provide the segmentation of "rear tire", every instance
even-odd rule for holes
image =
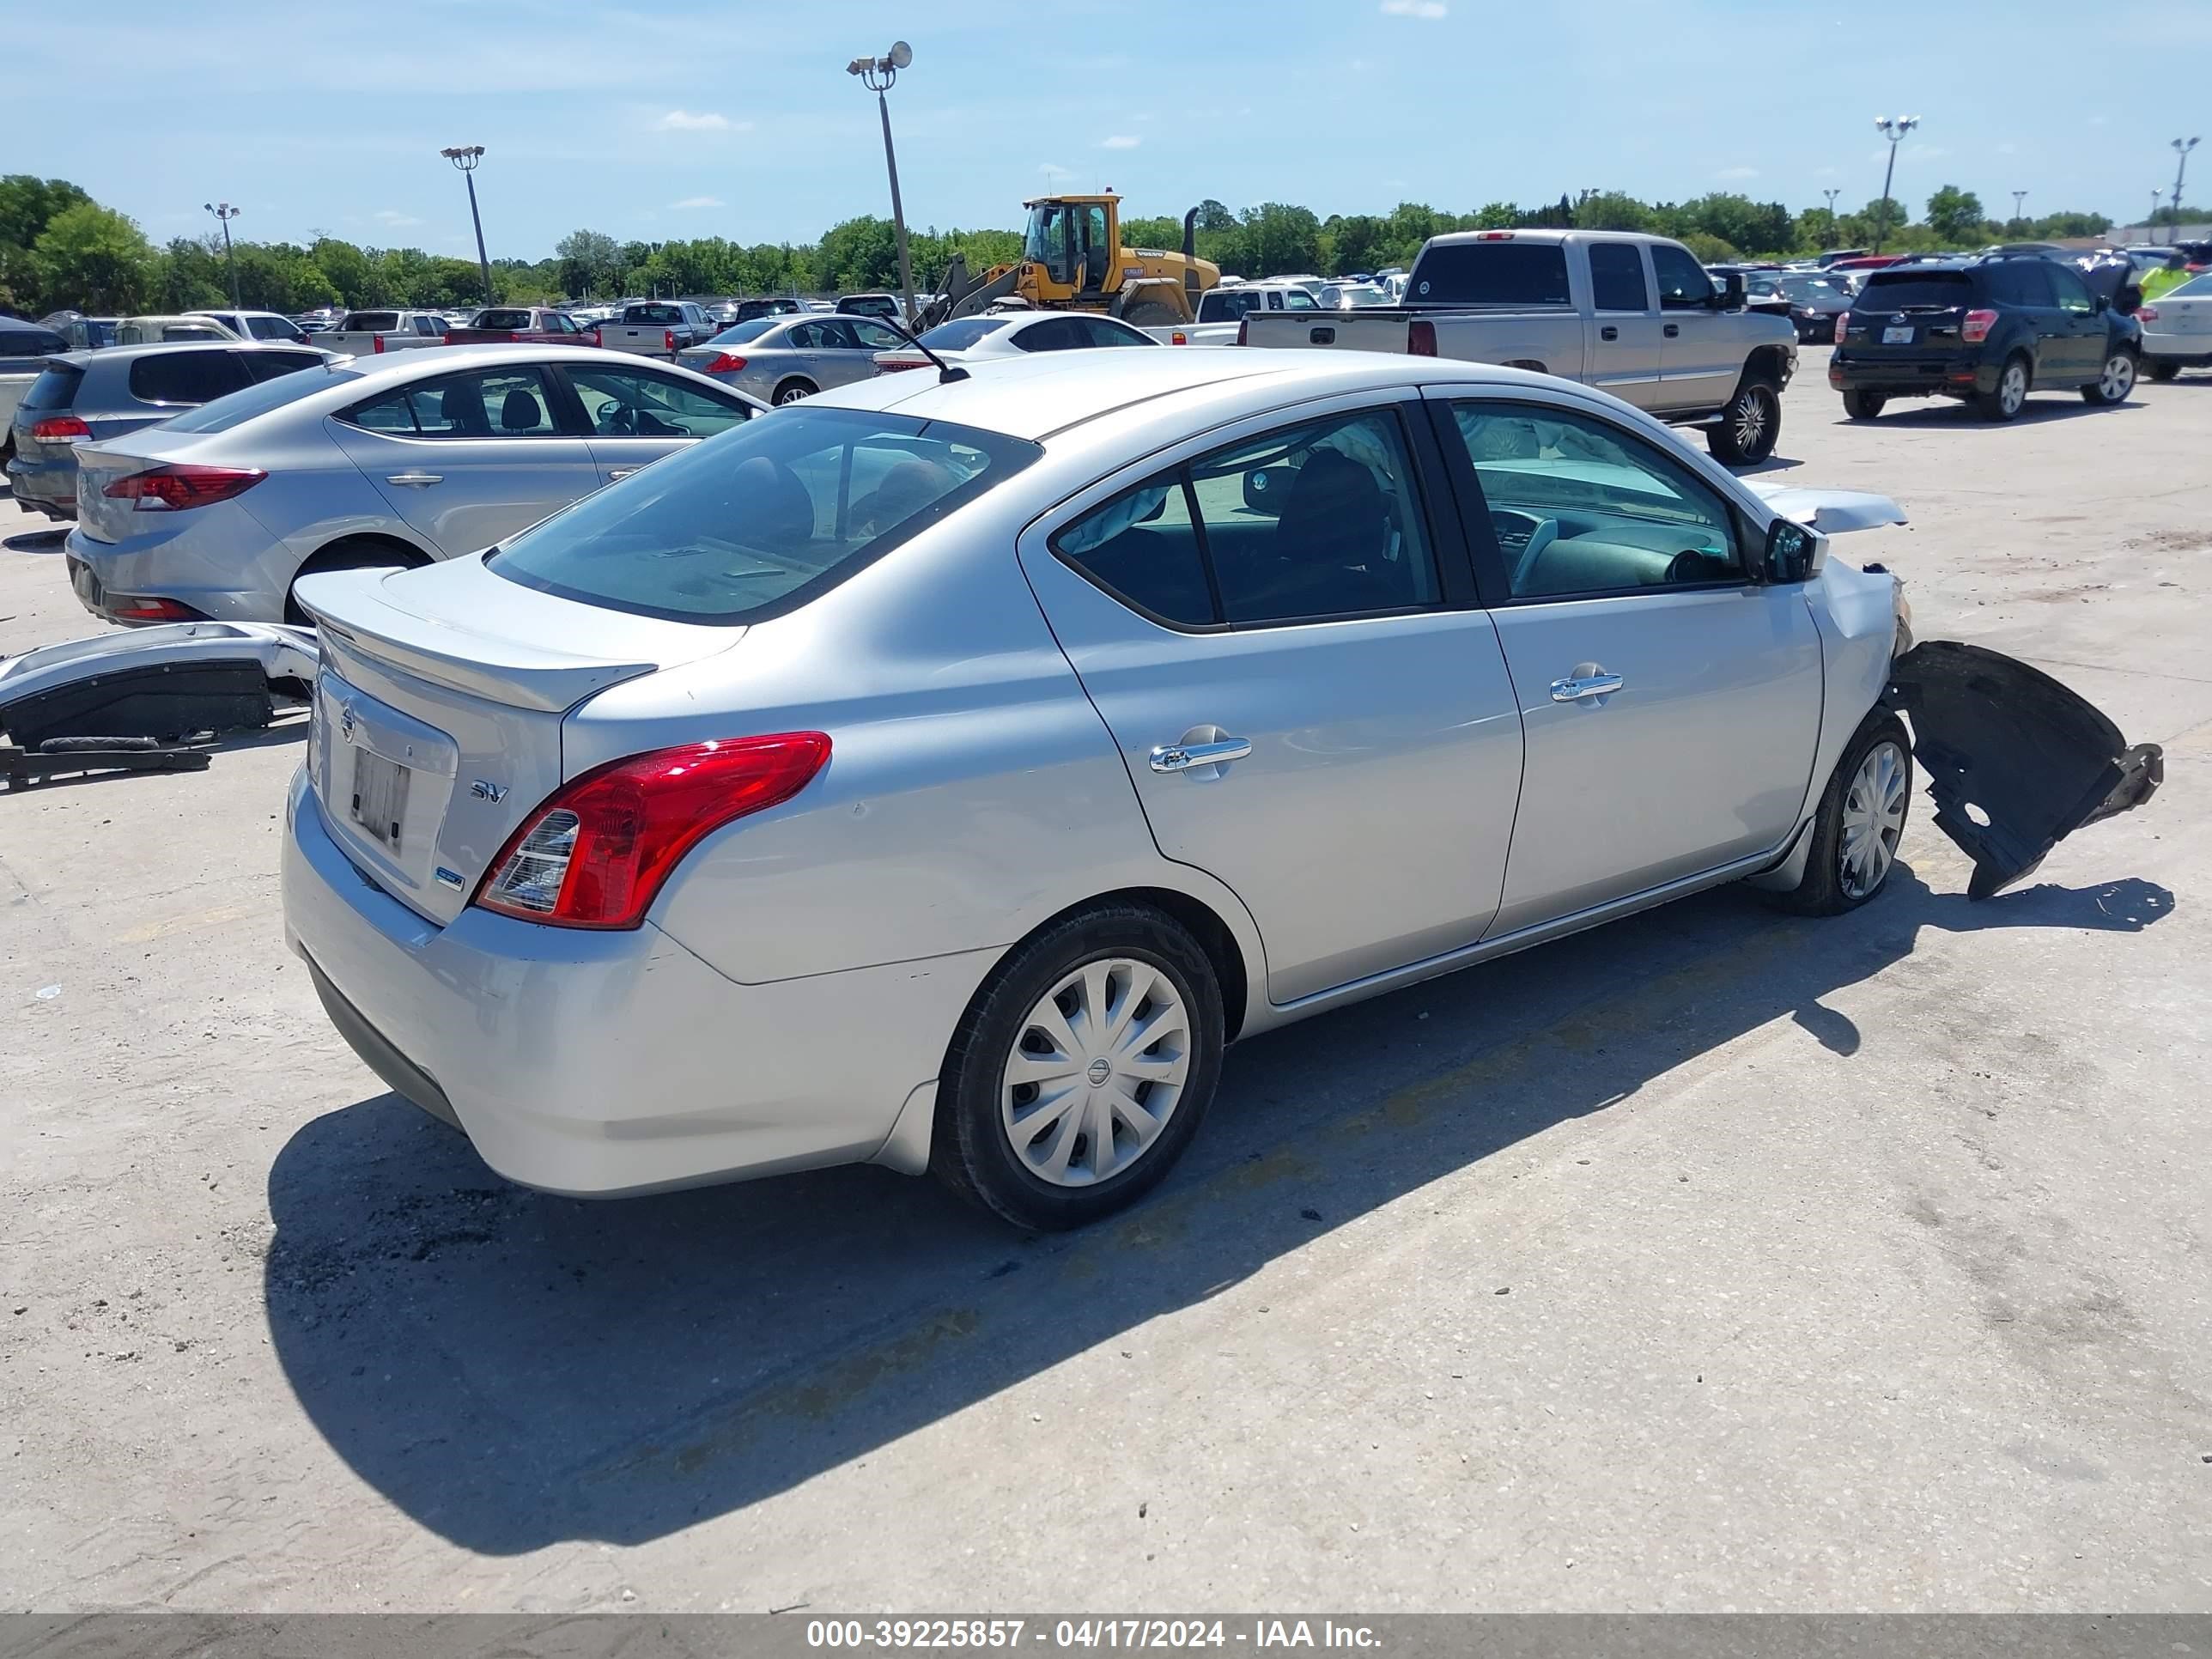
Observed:
[[[2173,362],[2153,358],[2144,366],[2145,371],[2152,380],[2158,383],[2169,383],[2177,380],[2180,373],[2180,365]]]
[[[804,379],[793,378],[776,386],[772,402],[778,406],[792,404],[816,394],[819,389],[812,383]]]
[[[1143,301],[1132,305],[1121,314],[1121,320],[1134,327],[1170,326],[1182,322],[1186,319],[1171,307],[1158,301]]]
[[[300,568],[286,593],[283,621],[297,625],[312,626],[312,620],[300,606],[295,595],[300,577],[339,570],[419,568],[431,561],[414,550],[404,550],[392,544],[363,538],[346,538],[319,550]]]
[[[2082,399],[2094,405],[2107,407],[2124,403],[2134,390],[2137,372],[2137,362],[2134,354],[2123,348],[2114,351],[2107,357],[2100,380],[2079,388]]]
[[[1767,381],[1747,380],[1738,387],[1716,425],[1707,429],[1709,451],[1726,465],[1753,465],[1771,457],[1779,436],[1781,409],[1778,391]]]
[[[1187,930],[1166,915],[1135,902],[1108,902],[1058,921],[1013,949],[973,1000],[952,1039],[939,1085],[930,1167],[952,1190],[1024,1230],[1060,1231],[1090,1224],[1129,1204],[1162,1180],[1196,1133],[1217,1086],[1225,1037],[1219,981],[1208,957]]]
[[[1988,393],[1976,392],[1973,402],[1983,419],[2000,423],[2014,420],[2021,412],[2032,382],[2029,362],[2024,355],[2016,353],[2004,362],[1995,390]]]
[[[1914,778],[1910,739],[1901,721],[1887,709],[1877,708],[1863,722],[1828,781],[1813,821],[1811,844],[1802,879],[1796,889],[1770,896],[1780,907],[1804,915],[1834,915],[1858,907],[1874,898],[1887,883],[1906,821]]]
[[[1847,417],[1853,420],[1873,420],[1880,416],[1886,404],[1887,398],[1881,394],[1863,391],[1845,391],[1843,394],[1843,408]]]

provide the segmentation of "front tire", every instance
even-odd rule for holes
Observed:
[[[792,379],[777,386],[772,402],[778,406],[793,404],[816,394],[818,388],[811,382],[802,379]]]
[[[1996,422],[2011,422],[2021,412],[2031,384],[2029,367],[2026,356],[2016,354],[2008,358],[2001,369],[1996,388],[1987,394],[1977,392],[1974,400],[1978,413],[1986,420]]]
[[[2108,357],[2099,380],[2081,388],[2081,395],[2086,402],[2097,406],[2112,406],[2124,402],[2134,389],[2136,379],[2137,365],[2135,355],[2124,349],[2114,350]]]
[[[1121,314],[1121,320],[1133,327],[1141,328],[1173,325],[1187,320],[1176,310],[1163,302],[1153,301],[1142,301],[1131,305]]]
[[[1768,382],[1747,380],[1741,385],[1722,413],[1719,422],[1707,430],[1709,449],[1715,458],[1728,465],[1752,465],[1771,457],[1778,441],[1781,422],[1781,406],[1776,389]]]
[[[1867,391],[1854,390],[1843,392],[1843,407],[1847,418],[1854,420],[1873,420],[1879,416],[1886,404],[1886,398],[1881,394]]]
[[[1913,781],[1910,739],[1900,720],[1886,709],[1876,709],[1863,724],[1833,772],[1816,811],[1805,872],[1797,887],[1775,896],[1777,903],[1802,915],[1838,915],[1872,900],[1887,882],[1905,823]]]
[[[1060,1231],[1087,1224],[1127,1206],[1159,1182],[1194,1137],[1217,1087],[1225,1037],[1219,979],[1189,932],[1164,914],[1133,902],[1109,902],[1068,915],[1016,947],[975,998],[953,1038],[939,1087],[931,1168],[954,1191],[1026,1231]]]

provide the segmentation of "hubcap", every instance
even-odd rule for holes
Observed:
[[[2017,363],[2007,368],[2003,374],[2000,393],[2001,404],[2008,414],[2016,412],[2023,404],[2027,389],[2026,371]]]
[[[1192,1042],[1188,1016],[1168,975],[1148,963],[1123,957],[1086,963],[1064,977],[1027,1015],[1005,1065],[1001,1091],[1001,1121],[1014,1153],[1031,1173],[1058,1187],[1094,1185],[1129,1168],[1145,1155],[1166,1126],[1187,1084]]]
[[[2118,401],[2124,398],[2132,388],[2135,374],[2133,361],[2124,353],[2117,353],[2106,364],[2100,386],[2102,394],[2107,401]]]
[[[1735,434],[1739,447],[1747,451],[1755,447],[1765,430],[1767,416],[1765,399],[1756,392],[1747,393],[1738,406]]]
[[[1845,894],[1855,900],[1865,898],[1881,886],[1893,864],[1906,810],[1906,766],[1897,744],[1885,740],[1869,751],[1853,777],[1843,805],[1838,877]]]
[[[794,386],[786,389],[777,400],[779,404],[787,404],[802,399],[808,395],[805,389]]]

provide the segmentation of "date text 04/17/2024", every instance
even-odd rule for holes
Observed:
[[[1017,1649],[1026,1644],[1046,1644],[1055,1649],[1159,1649],[1247,1647],[1257,1649],[1322,1648],[1371,1650],[1380,1646],[1379,1633],[1366,1626],[1319,1620],[1256,1619],[1243,1627],[1221,1619],[1069,1619],[1057,1620],[933,1618],[913,1620],[813,1620],[805,1627],[810,1648],[946,1649]]]

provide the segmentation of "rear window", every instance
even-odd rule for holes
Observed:
[[[1904,270],[1877,270],[1870,273],[1857,301],[1857,308],[1876,310],[1936,309],[1954,308],[1970,305],[1976,288],[1969,273],[1962,271]]]
[[[254,354],[248,366],[262,373],[281,365],[282,371],[250,386],[217,397],[202,407],[172,418],[165,424],[167,430],[189,433],[219,433],[316,392],[360,377],[358,372],[349,368],[325,374],[299,373],[320,361],[300,353]]]
[[[24,409],[46,410],[65,410],[71,406],[76,389],[82,378],[82,369],[70,366],[55,365],[44,368],[25,393],[20,406]]]
[[[395,311],[365,311],[350,313],[339,325],[340,331],[389,331],[397,330],[399,325],[399,313]]]
[[[710,343],[717,345],[748,343],[758,338],[770,329],[779,325],[778,320],[773,317],[762,316],[732,326],[715,335]]]
[[[1043,452],[1035,444],[969,428],[878,412],[812,408],[800,404],[666,458],[620,485],[591,495],[519,536],[488,559],[489,568],[525,586],[614,610],[695,623],[737,625],[793,610],[1034,462]]]
[[[683,323],[685,319],[679,307],[667,305],[647,305],[629,307],[624,314],[625,325],[648,326],[666,326]],[[515,324],[497,324],[491,326],[522,326]]]
[[[939,325],[918,337],[920,343],[937,350],[959,350],[971,347],[992,332],[1006,326],[1011,319],[1003,316],[959,319]]]
[[[245,320],[252,337],[259,340],[296,340],[304,337],[304,331],[288,319],[279,317],[249,317]]]
[[[1421,255],[1413,273],[1407,297],[1414,304],[1433,306],[1564,307],[1570,303],[1565,247],[1561,244],[1498,241],[1432,246]]]
[[[2162,298],[2192,298],[2212,297],[2212,272],[2207,272],[2170,289]]]
[[[529,331],[533,327],[532,313],[526,309],[493,308],[482,311],[476,316],[472,327],[490,330]]]
[[[67,343],[58,334],[44,328],[30,326],[9,327],[0,326],[0,356],[37,356],[68,349]]]
[[[222,350],[173,353],[139,357],[131,364],[128,377],[129,393],[139,402],[156,404],[204,404],[246,386],[249,378],[236,353]]]

